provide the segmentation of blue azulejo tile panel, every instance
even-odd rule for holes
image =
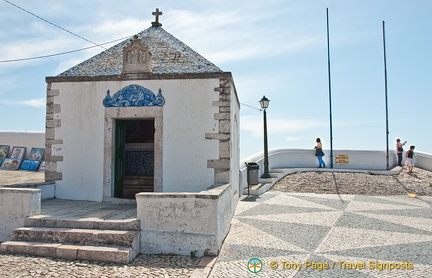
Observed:
[[[111,97],[109,89],[106,96],[103,101],[103,105],[106,107],[126,107],[149,106],[162,106],[165,104],[165,100],[162,95],[162,91],[160,88],[157,96],[150,90],[139,85],[133,84],[127,86],[120,90]]]

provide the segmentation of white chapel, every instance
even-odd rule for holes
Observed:
[[[229,184],[233,192],[239,192],[239,102],[231,72],[225,72],[163,29],[158,17],[151,27],[56,76],[46,78],[47,87],[46,142],[46,180],[56,182],[56,198],[95,201],[108,201],[116,199],[133,199],[138,192],[200,192],[219,184]]]

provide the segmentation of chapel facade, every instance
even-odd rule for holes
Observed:
[[[54,181],[56,185],[56,198],[95,201],[107,201],[115,199],[133,199],[137,192],[200,192],[218,184],[230,184],[234,195],[239,193],[239,102],[232,75],[222,70],[163,29],[158,19],[149,28],[56,76],[47,78],[46,151],[46,181]]]

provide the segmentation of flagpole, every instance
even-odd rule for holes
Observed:
[[[386,53],[385,34],[385,23],[386,22],[382,21],[383,39],[384,60],[384,65],[385,85],[385,94],[386,122],[386,169],[389,170],[389,131],[388,112],[388,102],[387,83],[387,74],[386,57]]]
[[[333,140],[332,121],[332,108],[331,89],[331,80],[330,61],[330,53],[329,34],[329,21],[328,8],[326,8],[327,24],[327,44],[328,64],[328,76],[329,96],[329,100],[330,120],[330,168],[333,168]]]

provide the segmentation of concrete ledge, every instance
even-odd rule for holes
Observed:
[[[195,251],[197,256],[210,255],[217,255],[224,239],[228,231],[231,219],[234,213],[235,208],[232,201],[232,196],[230,188],[231,184],[218,184],[205,191],[197,193],[140,193],[136,195],[137,207],[137,218],[142,223],[141,228],[141,245],[140,249],[142,254],[173,254],[190,255],[190,252]]]
[[[55,190],[56,186],[54,182],[41,182],[39,183],[26,183],[16,184],[6,185],[3,187],[8,188],[27,188],[40,189],[41,191],[41,200],[54,199],[55,197]]]
[[[85,260],[107,262],[126,264],[133,260],[133,255],[132,248],[122,247],[87,246],[81,246],[55,243],[33,242],[9,241],[1,244],[0,252],[6,253],[29,254],[38,256],[49,257],[72,260]]]
[[[24,226],[24,222],[26,217],[40,214],[41,208],[41,189],[0,188],[0,242],[10,240],[14,229]]]
[[[92,229],[115,230],[131,230],[140,231],[140,223],[137,219],[119,220],[111,220],[89,219],[82,219],[78,220],[72,219],[60,219],[44,218],[47,216],[41,215],[36,215],[31,217],[27,217],[24,222],[24,225],[28,227],[30,226],[41,227],[63,228],[78,229]]]
[[[356,173],[360,173],[376,175],[395,175],[399,174],[402,170],[404,168],[400,167],[396,167],[390,170],[367,170],[349,169],[345,169],[339,168],[335,169],[329,168],[275,168],[270,171],[278,173],[283,173],[283,176],[290,174],[302,172],[335,172]]]

